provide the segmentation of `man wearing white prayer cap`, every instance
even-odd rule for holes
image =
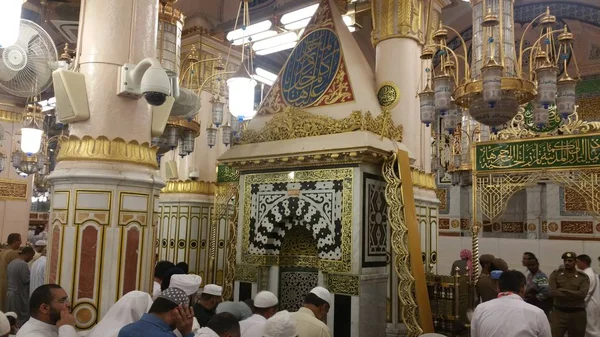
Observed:
[[[182,290],[188,295],[190,299],[190,303],[195,303],[195,298],[200,286],[202,282],[202,278],[200,276],[191,274],[176,274],[171,276],[169,286],[170,287],[178,288]],[[201,328],[196,318],[194,316],[192,327],[192,333],[197,334],[198,330]],[[177,337],[182,337],[178,330],[173,331]]]
[[[304,306],[292,315],[296,321],[296,326],[298,334],[298,337],[331,337],[331,334],[330,330],[324,322],[326,318],[330,308],[332,297],[329,291],[322,287],[315,287],[305,296]]]
[[[277,296],[268,291],[261,291],[254,297],[254,314],[247,319],[240,322],[241,337],[263,337],[263,332],[267,320],[277,312],[278,302]]]
[[[9,323],[8,319],[2,311],[0,311],[0,337],[6,337],[10,333],[11,329],[10,323]]]
[[[263,332],[262,337],[299,337],[297,330],[295,321],[291,313],[285,310],[278,312],[267,320]]]
[[[198,302],[194,306],[194,310],[195,316],[198,322],[201,327],[205,327],[210,319],[216,314],[216,308],[218,304],[222,301],[222,287],[214,284],[207,284],[203,289]]]
[[[29,263],[30,268],[36,260],[37,260],[43,255],[45,255],[45,252],[47,244],[46,240],[37,240],[33,246],[35,253],[33,258]]]

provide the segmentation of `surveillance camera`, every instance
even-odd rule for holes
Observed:
[[[165,103],[166,98],[170,93],[170,81],[168,76],[164,69],[156,67],[150,67],[145,72],[141,80],[140,90],[149,105],[159,106]]]
[[[193,170],[193,171],[189,173],[188,178],[193,181],[197,181],[199,178],[199,172],[197,170]]]
[[[151,58],[146,58],[136,65],[132,64],[125,64],[120,68],[119,85],[119,91],[118,95],[138,99],[143,96],[149,105],[156,106],[162,106],[171,92],[171,82],[167,73],[162,67],[158,60]]]

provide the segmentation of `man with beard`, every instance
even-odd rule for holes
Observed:
[[[70,305],[67,293],[59,285],[53,284],[39,286],[31,295],[29,304],[31,317],[19,330],[16,337],[76,337],[75,323],[75,319],[70,310]]]

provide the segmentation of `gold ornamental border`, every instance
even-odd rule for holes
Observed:
[[[168,120],[167,125],[171,125],[179,127],[191,132],[197,137],[199,136],[201,131],[201,127],[200,123],[196,122],[197,121],[191,120],[191,121],[184,118],[172,117],[171,116]]]
[[[517,100],[520,104],[525,104],[533,100],[536,94],[536,85],[531,81],[519,78],[513,78],[503,77],[501,80],[501,87],[503,91],[510,91],[516,94]],[[461,85],[455,90],[454,94],[456,98],[456,104],[462,106],[466,106],[472,102],[476,96],[483,92],[483,80],[477,80],[475,81],[470,81]]]
[[[319,259],[320,270],[332,273],[347,273],[351,271],[352,253],[352,223],[353,205],[352,201],[353,191],[353,181],[354,177],[352,168],[345,168],[341,169],[332,169],[297,171],[293,180],[288,176],[288,172],[284,172],[260,174],[250,174],[244,176],[244,192],[243,225],[242,250],[242,262],[246,264],[257,266],[279,265],[279,255],[264,255],[252,254],[248,253],[249,245],[250,221],[252,210],[251,198],[251,189],[253,184],[268,184],[286,182],[315,182],[337,180],[343,180],[342,203],[342,227],[341,242],[342,256],[341,260],[331,260]]]
[[[173,7],[173,4],[177,2],[177,0],[161,0],[159,6],[159,20],[163,22],[169,23],[175,25],[179,23],[182,27],[184,25],[185,17],[180,10]]]
[[[184,181],[167,181],[166,186],[161,189],[161,194],[176,194],[180,193],[187,194],[193,194],[214,195],[216,188],[216,184],[213,182],[197,181],[188,180]]]
[[[149,143],[144,143],[140,144],[135,140],[127,142],[121,138],[116,138],[111,140],[104,136],[100,136],[96,138],[85,136],[81,138],[74,136],[64,137],[59,138],[59,144],[60,148],[57,157],[57,162],[64,161],[101,161],[127,163],[147,166],[158,170],[157,153],[158,147],[151,147]]]
[[[14,112],[0,109],[0,119],[1,121],[14,122],[21,122],[23,118],[23,114],[18,112]]]
[[[435,173],[427,173],[422,170],[416,169],[411,169],[411,175],[413,186],[432,191],[437,191],[437,188],[435,180]]]
[[[235,280],[241,282],[256,283],[258,280],[258,267],[253,265],[243,264],[235,264]]]
[[[247,130],[243,131],[240,143],[245,144],[293,139],[343,133],[355,131],[369,131],[398,142],[402,141],[403,133],[403,129],[402,125],[396,126],[391,117],[391,110],[385,109],[374,118],[370,112],[353,111],[349,117],[341,119],[335,119],[327,116],[310,113],[296,108],[288,107],[283,112],[273,115],[272,119],[268,121],[262,129],[258,130]]]

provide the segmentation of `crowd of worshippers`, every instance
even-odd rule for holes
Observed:
[[[566,252],[561,256],[563,263],[548,276],[541,270],[538,258],[532,252],[524,252],[522,259],[523,272],[509,269],[506,261],[489,254],[479,256],[480,275],[476,284],[477,304],[474,311],[468,313],[471,337],[527,337],[531,336],[550,337],[600,337],[600,278],[591,267],[592,261],[589,255]],[[473,266],[471,250],[461,250],[459,260],[455,261],[452,267],[452,274],[472,276]]]
[[[1,289],[4,293],[0,306],[0,337],[16,336],[21,337],[216,337],[332,337],[326,321],[332,297],[329,291],[322,287],[316,287],[306,294],[303,306],[296,312],[278,311],[279,301],[276,295],[268,291],[258,292],[254,298],[243,302],[222,301],[222,287],[214,284],[206,284],[201,289],[202,279],[199,275],[188,274],[188,266],[184,263],[173,264],[167,261],[159,261],[154,267],[154,283],[152,293],[133,291],[127,293],[111,306],[106,314],[90,331],[76,331],[76,320],[73,315],[67,292],[58,284],[44,284],[44,271],[40,272],[41,280],[37,280],[38,272],[33,269],[40,262],[45,267],[45,242],[36,242],[35,249],[26,246],[19,251],[22,242],[19,234],[11,234],[8,238],[9,246],[0,252]],[[30,268],[29,263],[35,258],[36,254],[40,255]]]

